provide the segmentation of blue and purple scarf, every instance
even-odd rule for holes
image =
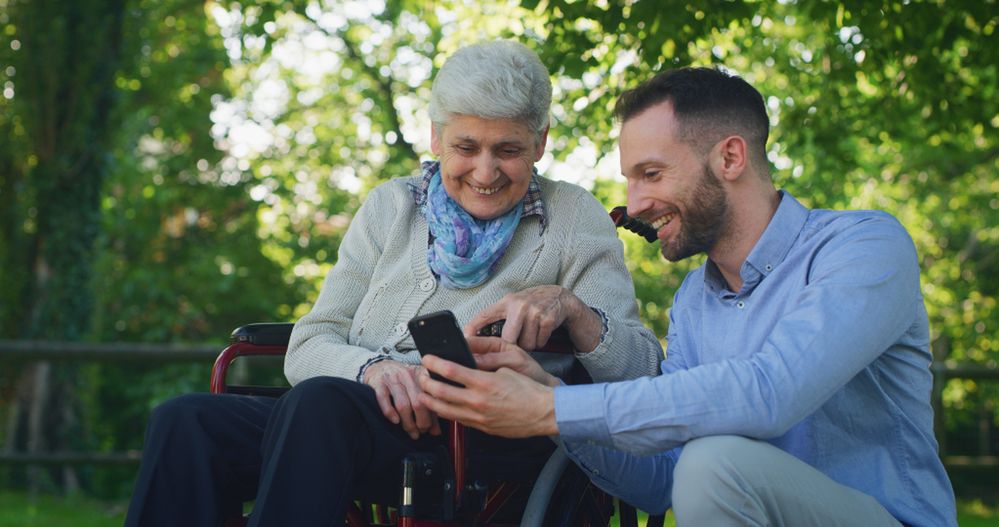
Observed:
[[[439,169],[431,179],[423,210],[433,241],[428,250],[428,264],[431,270],[440,277],[442,284],[450,288],[465,289],[475,287],[486,281],[503,255],[519,224],[523,207],[522,201],[505,214],[492,220],[479,220],[473,217],[448,195],[443,186]]]

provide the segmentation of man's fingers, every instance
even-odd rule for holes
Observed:
[[[503,351],[504,341],[496,337],[485,337],[473,336],[466,339],[471,352],[476,355],[484,355]]]
[[[481,430],[488,432],[489,431],[481,427],[483,422],[481,415],[466,406],[452,404],[443,399],[437,398],[428,392],[424,392],[420,397],[422,403],[440,417],[468,425],[471,425]]]
[[[477,381],[483,373],[473,369],[467,368],[456,363],[431,355],[425,355],[422,359],[423,366],[429,370],[451,380],[459,383],[463,385],[468,385]],[[421,382],[421,387],[426,390],[425,382]]]

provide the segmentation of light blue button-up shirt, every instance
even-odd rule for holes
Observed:
[[[742,290],[732,293],[711,260],[688,275],[677,292],[670,313],[667,354],[662,375],[617,383],[557,387],[554,392],[556,421],[570,457],[588,471],[595,484],[645,510],[660,513],[671,506],[672,472],[686,440],[709,435],[738,435],[764,440],[812,465],[837,482],[869,494],[906,525],[945,526],[957,524],[953,490],[937,454],[930,395],[932,383],[928,320],[920,290],[918,260],[912,241],[898,221],[883,212],[810,210],[783,191],[779,208],[741,268]]]

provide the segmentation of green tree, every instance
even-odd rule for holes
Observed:
[[[4,2],[0,20],[6,38],[2,48],[4,98],[0,100],[0,130],[6,147],[0,150],[0,202],[0,254],[6,279],[0,283],[0,337],[54,340],[145,341],[152,342],[221,340],[231,328],[248,321],[286,319],[304,284],[289,280],[261,247],[257,201],[251,198],[244,169],[224,164],[211,131],[213,102],[227,94],[224,72],[230,65],[218,28],[201,3],[146,1],[126,2]],[[152,402],[178,392],[207,388],[207,365],[169,368],[42,364],[0,371],[0,390],[5,420],[4,442],[6,450],[121,449],[139,447],[146,415]],[[34,470],[31,485],[52,484],[71,489],[79,485],[76,472],[65,471],[51,479]]]
[[[40,1],[29,3],[14,2],[6,7],[10,65],[5,72],[14,82],[8,81],[6,99],[16,99],[15,113],[4,119],[6,131],[25,149],[16,153],[28,156],[3,163],[10,169],[1,188],[8,193],[24,192],[28,199],[6,195],[3,200],[13,208],[4,217],[3,235],[5,264],[21,264],[13,274],[27,279],[7,286],[2,297],[19,302],[20,314],[16,337],[79,340],[86,335],[94,303],[90,288],[94,250],[100,222],[100,193],[110,167],[108,152],[115,123],[116,104],[114,78],[122,54],[123,2],[64,3]],[[38,363],[23,374],[21,392],[31,394],[14,413],[24,415],[26,426],[23,437],[28,449],[64,448],[79,432],[79,422],[72,416],[80,411],[75,396],[80,377],[70,368]],[[73,471],[63,471],[67,486],[75,485]],[[28,224],[18,229],[19,212],[27,212]],[[58,400],[65,412],[50,409]],[[13,324],[6,319],[3,327],[9,331]]]
[[[555,90],[547,174],[586,181],[607,207],[624,203],[625,193],[613,162],[617,129],[610,112],[620,91],[669,66],[718,64],[743,75],[765,94],[774,126],[769,150],[775,181],[814,207],[873,207],[893,213],[909,228],[921,253],[936,358],[988,362],[999,356],[996,297],[999,286],[999,195],[997,148],[999,122],[995,1],[764,2],[709,0],[700,3],[535,0],[474,6],[460,1],[395,0],[380,4],[293,0],[187,2],[180,0],[0,0],[0,267],[0,337],[114,341],[198,341],[218,339],[235,325],[258,320],[294,320],[307,310],[335,256],[342,233],[367,190],[385,179],[413,173],[419,158],[430,155],[426,106],[434,73],[448,53],[471,40],[516,37],[538,51],[552,72]],[[23,449],[33,433],[47,449],[78,441],[107,451],[139,447],[146,414],[155,400],[205,387],[205,366],[158,368],[91,366],[78,370],[37,366],[0,370],[6,447]],[[664,336],[672,296],[684,273],[702,260],[667,265],[654,245],[622,234],[645,322]],[[946,402],[957,410],[997,394],[973,383],[951,383]],[[129,474],[94,483],[108,494],[127,493]],[[952,428],[971,414],[954,413]]]
[[[999,18],[995,2],[908,2],[895,0],[823,2],[753,2],[722,0],[694,4],[642,1],[621,4],[525,0],[522,4],[548,20],[544,60],[560,75],[582,80],[562,98],[573,106],[562,118],[576,137],[588,136],[604,153],[612,149],[613,123],[609,116],[615,97],[624,89],[665,68],[683,65],[720,65],[744,76],[765,94],[774,126],[769,150],[776,182],[815,207],[883,209],[898,216],[913,235],[922,259],[923,287],[933,330],[932,347],[936,358],[983,362],[999,359],[999,312],[995,309],[999,285],[999,180],[999,132],[999,52],[992,43]],[[688,267],[680,265],[657,284],[649,280],[663,270],[650,250],[630,258],[646,317],[655,325],[669,304],[669,292]],[[955,405],[967,390],[983,390],[972,383],[951,383],[948,400]],[[596,189],[600,196],[613,196],[610,184]]]

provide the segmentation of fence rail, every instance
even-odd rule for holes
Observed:
[[[225,346],[220,344],[182,344],[113,343],[108,344],[44,341],[0,340],[0,362],[75,361],[122,362],[204,362],[209,365]],[[935,412],[941,458],[948,467],[962,467],[999,468],[999,457],[987,451],[988,439],[979,442],[986,446],[975,455],[953,455],[948,452],[942,425],[945,408],[942,403],[942,394],[947,382],[952,379],[965,379],[995,381],[999,379],[999,364],[964,364],[944,361],[933,364],[934,383],[932,402]],[[0,464],[74,465],[91,464],[106,465],[136,464],[142,455],[140,451],[112,452],[18,452],[0,451]],[[209,372],[206,368],[206,387]]]
[[[200,344],[196,345],[131,343],[94,343],[14,340],[0,340],[0,361],[26,360],[34,361],[139,361],[182,362],[213,361],[225,345]]]

